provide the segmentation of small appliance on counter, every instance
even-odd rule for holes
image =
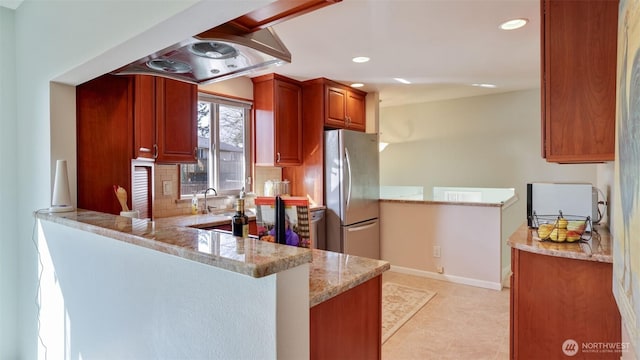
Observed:
[[[527,183],[527,216],[528,226],[532,228],[532,219],[534,214],[544,216],[562,213],[568,215],[585,217],[589,217],[593,223],[598,223],[601,217],[598,208],[598,190],[589,183]]]
[[[290,195],[290,184],[289,180],[267,180],[264,185],[264,196],[281,196],[279,195],[285,196]]]

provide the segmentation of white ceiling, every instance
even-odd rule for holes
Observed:
[[[348,84],[358,81],[365,84],[364,91],[379,91],[382,107],[535,88],[540,87],[540,1],[536,0],[345,0],[274,26],[276,32],[292,54],[292,63],[270,70],[300,80],[324,77]],[[527,18],[530,22],[523,28],[511,31],[500,30],[497,25],[510,18]],[[496,89],[473,88],[472,83],[492,83],[498,85]],[[356,56],[368,56],[372,61],[362,64],[355,64],[350,60]],[[409,80],[413,84],[405,85],[394,81],[396,77]]]
[[[347,84],[358,82],[364,83],[364,91],[378,91],[382,107],[536,88],[540,87],[540,0],[343,0],[337,3],[276,25],[274,29],[292,54],[292,63],[265,72],[275,72],[300,80],[325,77]],[[511,18],[527,18],[530,22],[523,28],[511,31],[500,30],[497,25]],[[0,6],[16,9],[22,0],[0,0]],[[350,60],[356,56],[367,56],[372,59],[368,63],[356,64]],[[472,83],[492,83],[498,86],[494,89],[472,87]],[[403,78],[413,83],[408,85],[398,83],[392,78]]]

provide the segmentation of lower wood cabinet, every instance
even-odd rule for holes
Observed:
[[[310,359],[381,359],[381,340],[382,336],[381,323],[382,318],[381,309],[381,275],[370,280],[337,296],[310,308]]]
[[[526,360],[531,359],[620,359],[621,352],[593,351],[593,347],[600,343],[609,344],[621,344],[621,318],[612,293],[612,264],[603,262],[580,260],[534,253],[513,248],[512,253],[511,301],[510,358]],[[563,350],[568,351],[572,349],[570,340],[575,341],[578,352],[570,357],[566,356]],[[590,349],[583,349],[584,343]]]

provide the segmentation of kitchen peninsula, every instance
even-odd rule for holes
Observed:
[[[168,219],[146,220],[128,218],[86,210],[55,214],[39,212],[34,215],[39,219],[38,244],[43,263],[42,287],[51,285],[58,288],[62,304],[51,300],[50,291],[42,302],[42,313],[61,311],[67,314],[69,330],[59,329],[70,346],[86,356],[118,358],[126,357],[145,358],[161,357],[198,358],[254,358],[258,353],[263,358],[283,359],[316,358],[337,351],[351,351],[335,345],[336,332],[327,334],[327,329],[348,325],[344,321],[359,322],[372,318],[378,325],[357,329],[370,335],[347,337],[353,348],[368,349],[370,355],[380,358],[381,274],[389,268],[388,262],[341,254],[268,243],[251,238],[237,238],[225,233],[177,225]],[[328,317],[326,307],[332,309],[343,304],[361,309],[358,314],[334,314]],[[105,344],[84,343],[81,335],[85,332],[96,334]],[[211,224],[212,216],[193,216]],[[370,298],[377,299],[377,305],[369,306]]]

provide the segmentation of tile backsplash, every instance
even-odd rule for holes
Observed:
[[[264,183],[268,180],[282,180],[282,169],[278,167],[272,167],[256,166],[255,168],[254,187],[254,191],[257,196],[264,196]]]
[[[184,199],[180,199],[179,186],[179,165],[155,165],[155,174],[154,185],[155,189],[154,204],[154,217],[158,218],[191,214],[191,198]],[[231,208],[233,206],[232,201],[225,196],[216,197],[211,194],[208,198],[207,205],[215,207],[219,209]],[[202,210],[204,206],[204,201],[201,197],[199,200],[199,208]],[[166,183],[167,189],[164,188]]]
[[[154,186],[155,190],[153,211],[154,218],[158,218],[191,214],[191,198],[184,199],[180,199],[179,186],[179,165],[155,165],[155,173]],[[264,182],[268,180],[282,180],[282,169],[277,167],[256,167],[254,179],[254,191],[258,196],[262,196],[264,192]],[[219,209],[232,209],[234,206],[233,200],[225,196],[216,197],[212,195],[208,197],[208,206],[213,206]],[[204,206],[204,201],[201,197],[199,200],[199,206],[201,210]],[[246,207],[252,207],[251,202],[246,202]]]

